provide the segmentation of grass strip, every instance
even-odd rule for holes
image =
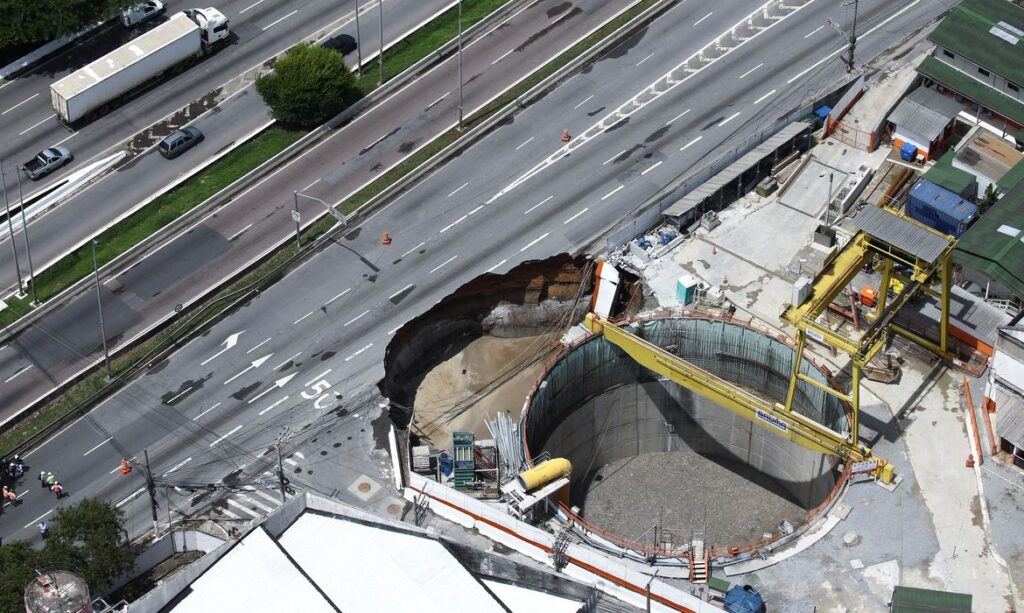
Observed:
[[[99,392],[108,385],[104,372],[98,371],[89,375],[55,399],[36,410],[0,435],[0,449],[13,450],[33,436],[70,415],[85,410],[82,403],[91,403]],[[641,2],[549,62],[529,77],[467,119],[468,126],[476,125],[580,55],[655,3],[658,0],[642,0]],[[458,130],[452,129],[436,138],[364,188],[339,204],[337,208],[348,215],[460,137]],[[263,279],[283,275],[296,255],[295,244],[289,241],[262,264],[249,271],[229,286],[207,297],[191,307],[187,312],[195,312]],[[123,373],[138,366],[137,362],[163,343],[170,341],[180,330],[173,328],[167,328],[123,353],[111,360],[114,373]],[[303,242],[308,244],[334,227],[336,221],[328,215],[303,231]],[[211,313],[192,329],[223,314]],[[390,48],[385,54],[385,69],[389,60]],[[468,13],[464,6],[464,28]]]

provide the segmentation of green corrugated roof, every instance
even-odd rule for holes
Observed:
[[[927,57],[918,68],[918,72],[943,85],[1019,123],[1024,124],[1024,104],[1015,100],[980,82],[966,75],[955,68],[933,57]]]
[[[725,593],[729,590],[732,585],[730,581],[719,578],[712,575],[709,580],[708,583],[709,588],[715,590],[719,592]]]
[[[963,234],[956,245],[953,256],[956,263],[983,273],[1004,285],[1020,299],[1024,299],[1024,217],[1024,181],[1009,191]]]
[[[968,194],[968,189],[976,180],[974,175],[952,166],[952,161],[957,153],[950,149],[937,161],[935,165],[923,174],[922,178],[954,193],[961,195],[975,196],[976,194]]]
[[[890,609],[890,613],[952,613],[961,612],[970,613],[972,605],[972,596],[968,594],[922,589],[900,586],[894,588]]]
[[[997,185],[1004,190],[1010,190],[1024,179],[1024,159],[1010,169],[1003,177],[998,180]]]
[[[1024,64],[1020,58],[1024,52],[1024,40],[1014,44],[989,32],[1001,21],[1019,30],[1024,30],[1024,10],[1006,0],[965,0],[951,10],[949,14],[927,38],[933,42],[1019,85],[1024,85]],[[1004,29],[1011,38],[1017,36],[1010,30]]]

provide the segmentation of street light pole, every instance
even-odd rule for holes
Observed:
[[[303,197],[314,201],[322,205],[326,210],[330,214],[343,225],[347,225],[347,217],[341,212],[324,201],[322,199],[295,191],[294,193],[296,200],[300,197]]]
[[[362,67],[361,44],[359,14],[360,11],[359,0],[355,0],[355,10],[356,34],[357,50],[357,74],[362,77]]]
[[[299,210],[298,191],[293,191],[294,201],[294,210],[292,214],[293,220],[295,221],[296,243],[297,252],[301,250],[301,218]]]
[[[108,348],[106,338],[100,287],[100,283],[98,271],[96,252],[97,240],[92,239],[92,257],[94,268],[95,285],[99,316],[99,323],[103,349],[108,381],[112,379],[112,373]],[[157,518],[154,515],[154,524]]]
[[[25,209],[25,207],[20,180],[20,173],[16,173],[19,195],[20,210],[23,227],[23,232],[25,241],[30,277],[30,283],[32,291],[32,305],[38,304],[37,290],[34,278],[34,269],[32,261]]]
[[[379,10],[379,26],[380,44],[378,56],[379,72],[379,79],[378,86],[382,85],[384,81],[383,63],[384,43],[383,7],[383,0],[378,0]]]
[[[459,0],[458,7],[458,130],[462,131],[464,128],[463,103],[463,83],[462,32],[462,0]]]
[[[6,183],[5,176],[3,172],[3,167],[2,160],[0,160],[0,183],[2,183],[3,193],[9,231],[14,265],[16,270],[17,284],[19,295],[22,290],[22,279],[20,271],[20,266],[14,236],[13,224],[11,216],[6,188]]]

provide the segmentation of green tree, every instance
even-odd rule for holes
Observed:
[[[986,189],[982,199],[978,202],[980,213],[983,214],[993,205],[998,201],[999,195],[994,185],[990,183]]]
[[[112,17],[120,10],[132,4],[136,0],[0,0],[0,47],[29,43],[41,43],[51,41],[79,30],[91,23]]]
[[[322,124],[343,110],[359,96],[354,76],[349,68],[345,65],[343,56],[336,51],[316,46],[301,44],[289,50],[287,54],[276,62],[273,72],[259,77],[256,82],[256,89],[270,108],[274,118],[287,126],[311,128]]]
[[[42,566],[40,552],[33,548],[28,541],[17,540],[4,543],[0,550],[0,611],[23,611],[25,606],[23,598],[25,588],[30,580],[36,576],[36,569]]]
[[[125,517],[121,510],[106,502],[91,498],[87,498],[74,505],[59,507],[51,522],[50,536],[41,554],[50,568],[63,568],[81,575],[86,581],[92,591],[102,593],[108,590],[116,578],[133,568],[136,554],[124,543],[122,526]]]

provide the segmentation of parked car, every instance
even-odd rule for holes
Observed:
[[[169,160],[177,157],[203,140],[204,136],[200,130],[194,127],[185,127],[170,134],[161,141],[158,147],[161,155]]]
[[[121,21],[125,27],[132,27],[140,24],[154,17],[164,14],[166,11],[166,5],[160,0],[141,0],[128,7],[121,12]]]
[[[49,174],[73,160],[73,155],[68,149],[62,146],[47,148],[38,153],[33,159],[25,163],[21,168],[30,179],[37,180]]]
[[[348,55],[357,50],[357,43],[356,39],[349,35],[345,34],[339,34],[320,43],[321,47],[338,51],[344,55]]]

